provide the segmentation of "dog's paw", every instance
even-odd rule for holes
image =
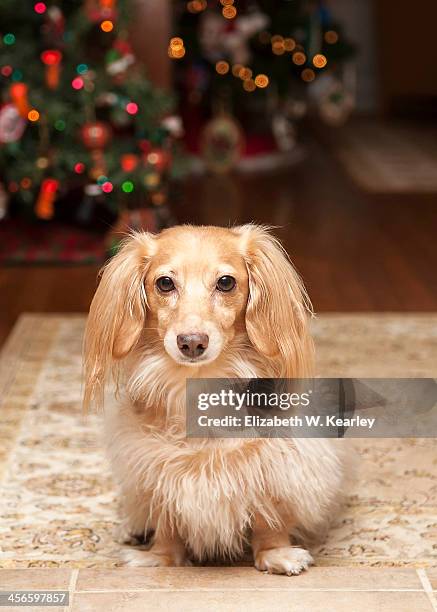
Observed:
[[[151,550],[147,551],[123,550],[121,554],[124,564],[134,567],[173,567],[190,566],[191,562],[185,557],[187,556],[158,553]]]
[[[121,523],[115,527],[113,535],[115,542],[120,544],[125,545],[137,546],[144,543],[144,534],[133,534],[131,530],[125,523]]]
[[[258,570],[267,572],[271,574],[285,574],[289,576],[300,574],[303,570],[307,570],[310,565],[314,562],[312,557],[308,551],[304,549],[290,546],[259,551],[256,556],[255,561],[255,566]]]

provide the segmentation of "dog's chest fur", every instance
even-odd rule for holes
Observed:
[[[327,511],[333,496],[337,494],[341,473],[339,455],[327,440],[251,440],[199,441],[161,435],[142,430],[137,416],[128,409],[114,412],[108,423],[110,434],[109,452],[115,474],[125,495],[135,491],[135,506],[142,505],[144,514],[150,520],[154,512],[175,527],[185,542],[197,557],[208,555],[234,555],[240,553],[256,512],[272,523],[280,521],[278,510],[291,516],[294,524],[313,531]],[[323,463],[323,474],[318,474]]]

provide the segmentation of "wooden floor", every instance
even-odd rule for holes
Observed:
[[[317,311],[437,311],[437,195],[380,196],[361,192],[345,175],[326,145],[313,137],[306,143],[307,153],[306,159],[290,171],[274,174],[262,174],[233,177],[210,177],[191,179],[181,189],[181,197],[173,209],[179,222],[225,225],[253,221],[278,226],[278,233],[303,277]],[[0,267],[0,344],[21,312],[83,312],[87,310],[96,285],[97,266],[48,267]]]

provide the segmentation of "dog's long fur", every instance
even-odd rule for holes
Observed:
[[[113,469],[122,493],[124,517],[122,529],[126,538],[151,531],[166,537],[165,555],[150,557],[150,551],[138,552],[134,559],[145,564],[184,564],[186,549],[199,560],[212,555],[239,556],[248,537],[253,534],[257,568],[293,574],[308,566],[310,557],[292,564],[265,555],[269,550],[288,551],[286,542],[273,539],[276,534],[301,529],[307,533],[317,533],[326,523],[339,496],[343,477],[343,461],[337,444],[325,439],[198,440],[185,438],[185,383],[187,378],[307,377],[313,373],[313,347],[307,326],[311,305],[301,282],[278,241],[264,227],[249,225],[231,229],[185,226],[169,229],[156,236],[144,233],[134,233],[105,268],[90,310],[85,339],[85,406],[103,403],[105,383],[112,373],[121,394],[117,406],[106,410],[106,438]],[[216,354],[204,363],[183,363],[175,359],[174,334],[190,332],[189,324],[197,331],[207,329]],[[204,289],[217,270],[227,271],[229,266],[237,279],[237,288],[228,297]],[[171,297],[160,295],[154,283],[157,275],[168,269],[178,277],[178,291]]]

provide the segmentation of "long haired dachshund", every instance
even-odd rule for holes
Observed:
[[[326,439],[189,439],[185,437],[185,384],[187,378],[295,378],[312,376],[313,347],[307,324],[311,308],[305,289],[279,242],[262,226],[248,225],[233,228],[178,226],[157,234],[133,233],[115,257],[106,265],[90,309],[85,338],[85,406],[102,404],[107,380],[113,376],[119,391],[118,406],[106,411],[106,441],[115,477],[120,488],[123,516],[118,538],[125,543],[153,531],[150,549],[126,551],[127,563],[144,566],[179,566],[214,556],[236,558],[250,541],[256,569],[281,574],[298,574],[313,562],[309,551],[291,544],[290,533],[316,534],[325,525],[340,494],[343,477],[343,460],[336,444]]]

